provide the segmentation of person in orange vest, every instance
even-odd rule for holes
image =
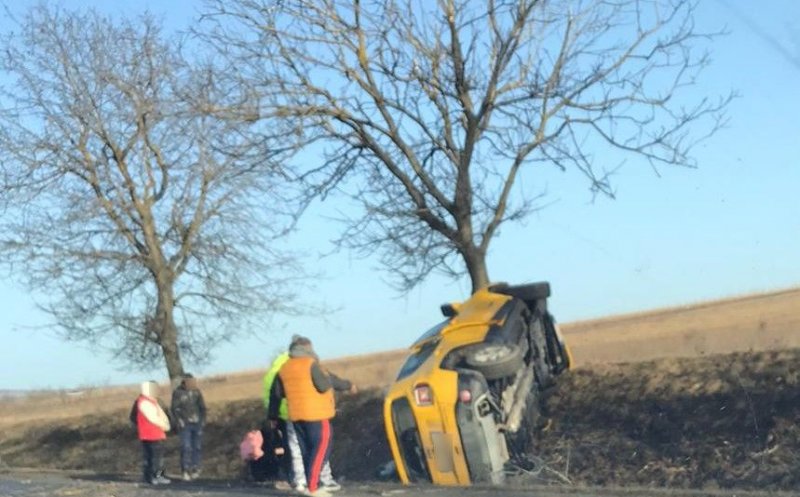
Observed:
[[[308,488],[302,493],[316,497],[326,497],[331,494],[325,489],[320,487],[320,475],[329,458],[332,446],[332,434],[331,420],[335,415],[335,405],[334,390],[355,392],[357,388],[350,382],[337,377],[323,370],[314,351],[310,339],[303,337],[295,337],[289,349],[289,358],[281,367],[272,385],[270,396],[268,417],[272,426],[277,426],[280,417],[279,412],[282,399],[286,399],[288,419],[296,430]]]
[[[303,460],[297,434],[292,423],[288,417],[288,408],[284,397],[279,405],[277,428],[282,435],[283,449],[284,453],[281,457],[282,469],[288,480],[289,485],[299,493],[303,493],[307,488],[307,482]],[[266,413],[269,413],[271,391],[273,383],[283,365],[290,359],[289,349],[296,340],[308,340],[300,335],[293,335],[288,349],[276,357],[270,366],[263,379],[263,399]],[[320,474],[320,486],[327,491],[337,491],[342,488],[333,477],[329,461],[324,464]],[[334,384],[347,386],[338,377],[328,372]]]
[[[171,482],[164,474],[163,452],[162,443],[166,438],[166,434],[170,429],[170,422],[167,414],[158,400],[158,384],[152,380],[141,383],[141,393],[134,403],[131,412],[131,421],[135,422],[139,439],[143,450],[143,477],[146,482],[155,485],[169,484]]]

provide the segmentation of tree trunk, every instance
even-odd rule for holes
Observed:
[[[184,376],[184,370],[177,342],[177,329],[171,315],[164,321],[164,334],[162,338],[161,346],[168,372],[171,382],[179,381]]]
[[[487,270],[485,254],[473,247],[471,247],[462,254],[471,279],[472,287],[472,293],[474,293],[480,289],[488,286],[489,282],[488,270]]]
[[[178,331],[174,319],[174,300],[171,288],[159,288],[159,300],[156,319],[161,327],[160,344],[170,379],[173,384],[182,378],[184,371],[178,345]]]

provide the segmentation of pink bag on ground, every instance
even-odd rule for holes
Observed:
[[[264,454],[262,449],[263,441],[263,436],[259,430],[252,430],[247,433],[240,444],[240,457],[245,461],[259,460]]]

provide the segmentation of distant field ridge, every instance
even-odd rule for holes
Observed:
[[[595,364],[634,362],[671,357],[692,357],[733,352],[779,350],[800,347],[800,287],[770,292],[647,311],[562,324],[563,336],[573,352],[575,367],[590,368]],[[46,421],[128,408],[138,392],[138,385],[125,385],[69,390],[36,392],[25,395],[13,390],[0,391],[0,426],[27,421]],[[392,381],[405,355],[405,350],[393,350],[378,353],[332,359],[323,362],[334,372],[353,381],[362,388],[375,387],[382,388]],[[206,400],[211,404],[251,399],[260,402],[263,369],[246,371],[200,378]]]

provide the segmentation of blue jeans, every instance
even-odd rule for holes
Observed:
[[[141,441],[141,445],[143,450],[143,462],[142,466],[143,472],[143,480],[151,484],[156,477],[163,475],[164,471],[162,443],[159,441]]]
[[[181,467],[183,471],[191,471],[200,470],[202,445],[202,427],[200,423],[189,423],[180,430],[181,452]]]

